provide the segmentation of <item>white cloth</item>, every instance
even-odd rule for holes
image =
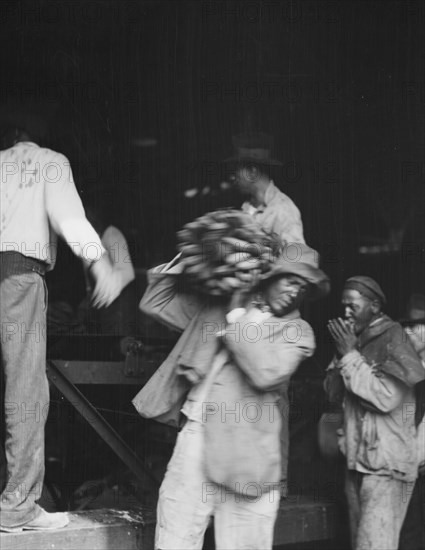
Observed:
[[[20,142],[8,149],[0,152],[0,178],[1,192],[0,215],[0,251],[15,251],[27,256],[46,262],[52,270],[56,260],[57,234],[64,239],[76,255],[90,262],[99,259],[104,252],[99,236],[86,218],[83,206],[74,183],[70,163],[64,155],[46,148],[42,148],[31,142]]]

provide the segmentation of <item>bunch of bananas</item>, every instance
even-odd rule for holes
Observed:
[[[253,220],[249,215],[238,210],[228,209],[223,209],[206,214],[185,225],[183,229],[177,233],[178,247],[181,253],[180,263],[183,264],[183,276],[193,290],[215,296],[227,296],[251,281],[254,274],[264,273],[268,271],[282,247],[282,243],[277,235],[264,232]]]

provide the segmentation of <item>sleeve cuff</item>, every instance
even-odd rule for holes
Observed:
[[[364,362],[364,359],[358,350],[352,350],[341,358],[339,362],[339,366],[342,374],[345,375],[350,375],[351,370],[356,368],[359,364]]]
[[[357,359],[361,359],[362,356],[358,350],[352,350],[346,354],[341,358],[339,362],[341,367],[343,367],[353,362],[353,360]]]

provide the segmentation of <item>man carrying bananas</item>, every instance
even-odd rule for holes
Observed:
[[[315,252],[304,244],[296,244],[297,262],[293,259],[294,250],[286,248],[267,274],[253,273],[252,281],[229,297],[218,297],[192,293],[181,283],[182,267],[178,260],[168,265],[155,268],[149,273],[149,283],[140,305],[142,311],[182,334],[170,355],[134,400],[133,404],[142,416],[170,423],[168,414],[177,402],[183,418],[182,427],[159,494],[155,546],[157,550],[182,550],[201,549],[205,531],[213,515],[215,526],[215,541],[217,550],[272,549],[274,524],[279,506],[281,468],[280,435],[282,422],[288,422],[288,415],[282,417],[276,404],[283,394],[289,406],[287,391],[290,378],[303,360],[312,355],[315,349],[313,329],[300,317],[299,306],[303,300],[321,297],[329,292],[329,279],[318,267]]]
[[[233,136],[232,140],[235,150],[235,154],[223,162],[232,170],[230,178],[241,194],[249,198],[242,206],[242,210],[252,216],[262,229],[270,233],[276,233],[284,243],[305,243],[303,232],[303,226],[300,211],[291,199],[277,188],[273,181],[272,175],[273,171],[283,166],[281,161],[271,158],[270,154],[273,144],[273,137],[261,132],[250,132]]]

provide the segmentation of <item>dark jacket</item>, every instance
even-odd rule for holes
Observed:
[[[339,361],[334,360],[329,367],[325,386],[332,402],[343,397],[344,419],[343,428],[340,434],[340,448],[346,457],[348,468],[362,472],[388,476],[406,481],[412,481],[416,478],[418,469],[418,457],[416,439],[415,415],[416,403],[414,386],[425,378],[425,371],[419,358],[408,339],[402,327],[387,316],[383,316],[361,334],[356,349],[348,353]]]

